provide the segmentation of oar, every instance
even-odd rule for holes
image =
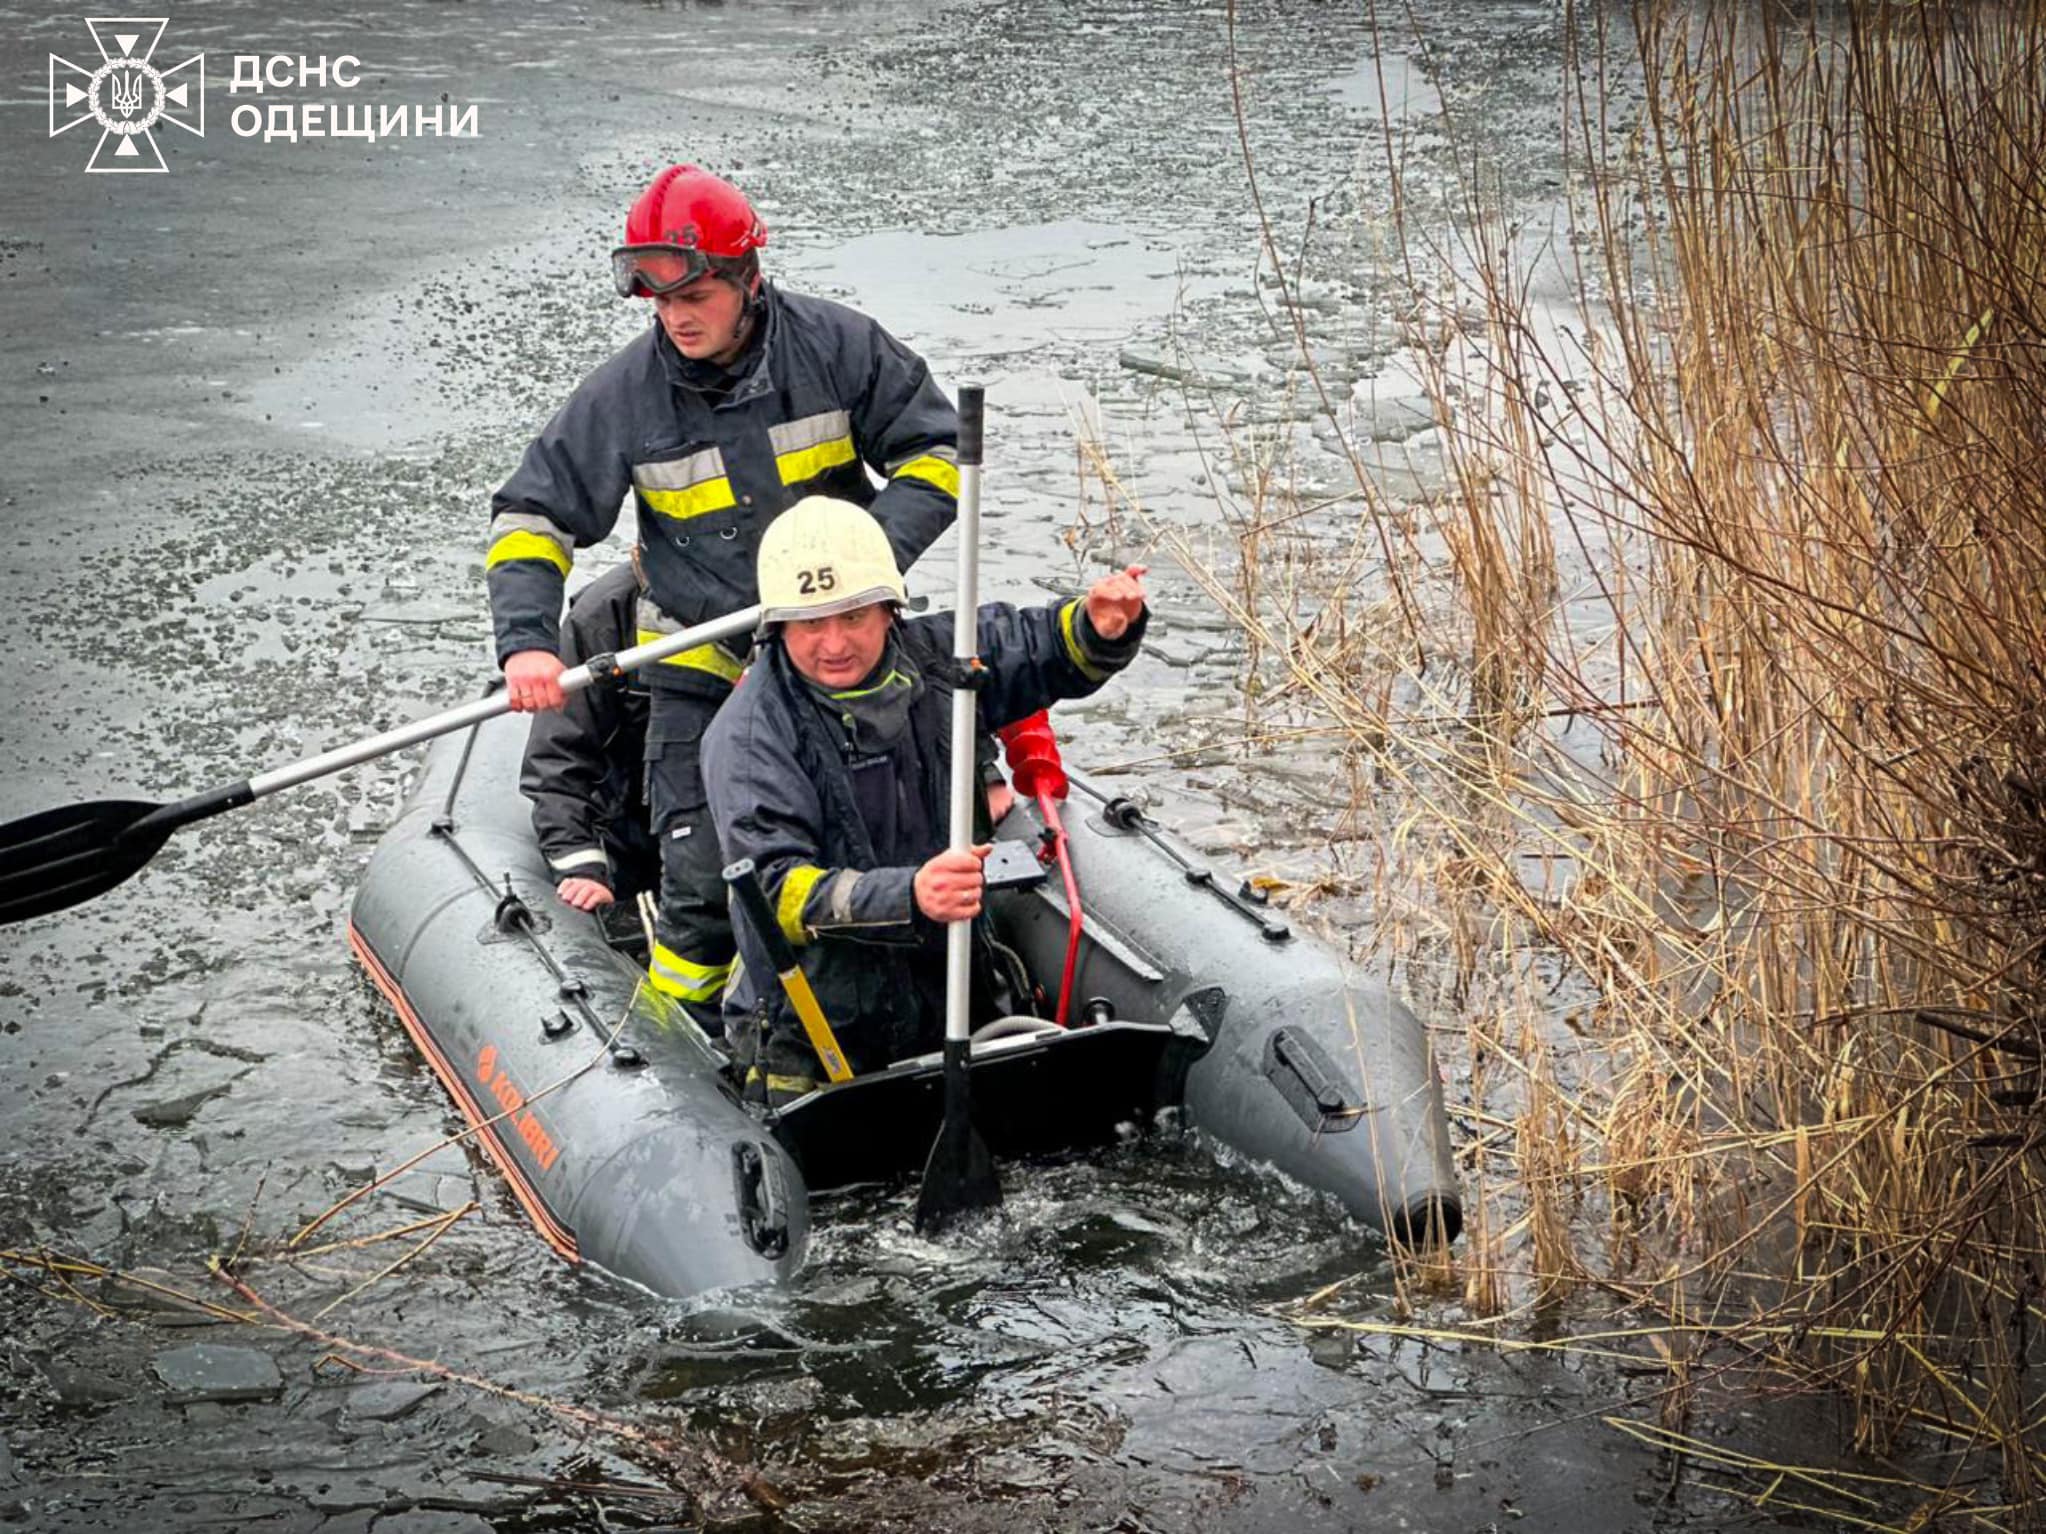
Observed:
[[[295,786],[484,721],[508,711],[510,702],[501,690],[479,700],[288,765],[169,804],[132,800],[105,800],[46,811],[0,826],[0,926],[88,902],[126,880],[147,864],[175,830]],[[759,624],[757,606],[609,656],[599,656],[562,674],[561,686],[570,693],[637,669],[684,650],[749,633]]]
[[[971,919],[952,922],[948,928],[943,1120],[925,1167],[914,1222],[921,1232],[936,1232],[955,1214],[1000,1205],[1001,1191],[990,1153],[972,1121],[969,1068]],[[961,386],[959,397],[958,465],[959,469],[958,564],[954,656],[961,675],[954,691],[951,734],[950,847],[956,851],[971,849],[976,768],[976,696],[964,679],[977,660],[978,554],[984,395],[981,386]]]

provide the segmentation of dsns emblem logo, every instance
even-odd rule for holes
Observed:
[[[85,169],[94,173],[165,173],[168,168],[151,130],[164,123],[204,137],[204,55],[198,54],[170,68],[160,70],[152,60],[169,18],[152,18],[92,18],[85,21],[102,60],[90,70],[54,54],[49,55],[49,133],[52,138],[90,120],[101,126],[101,136]]]

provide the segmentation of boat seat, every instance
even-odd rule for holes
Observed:
[[[1181,1042],[1170,1026],[1113,1021],[1070,1031],[1031,1017],[997,1018],[976,1035],[973,1051],[973,1113],[976,1126],[997,1157],[1060,1153],[1077,1147],[1116,1143],[1128,1124],[1148,1124],[1155,1109],[1173,1099],[1166,1088],[1175,1076],[1168,1053]],[[943,1054],[932,1053],[808,1093],[772,1115],[773,1134],[795,1159],[812,1192],[913,1172],[925,1163],[945,1110]],[[1000,1038],[980,1035],[1010,1027]]]
[[[1005,1015],[983,1024],[972,1032],[970,1054],[976,1060],[985,1055],[998,1053],[1068,1031],[1052,1021],[1028,1015]],[[933,1068],[942,1066],[943,1050],[933,1050],[896,1060],[886,1069]]]
[[[975,1046],[1008,1038],[1031,1037],[1063,1031],[1057,1022],[1029,1015],[1011,1015],[995,1019],[974,1030],[970,1038]]]

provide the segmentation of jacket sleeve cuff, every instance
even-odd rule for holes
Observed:
[[[609,887],[613,884],[608,856],[600,846],[583,846],[546,854],[550,872],[557,886],[570,878],[594,878]]]
[[[559,654],[559,633],[557,624],[535,619],[499,625],[496,629],[496,655],[500,669],[511,655],[530,650],[538,650]]]
[[[804,905],[803,924],[819,939],[833,938],[880,943],[899,943],[915,941],[914,868],[890,867],[870,870],[840,869],[818,882]]]
[[[1085,598],[1075,598],[1070,632],[1085,662],[1083,670],[1089,667],[1101,673],[1113,673],[1126,667],[1139,650],[1151,612],[1147,605],[1118,639],[1110,640],[1102,636],[1095,627],[1088,613]]]
[[[500,665],[512,653],[537,649],[558,654],[565,580],[552,566],[536,560],[523,560],[501,565],[488,573],[487,584],[492,609],[497,658]]]

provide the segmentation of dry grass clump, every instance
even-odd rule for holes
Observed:
[[[1542,1304],[1588,1282],[1670,1317],[1672,1399],[1705,1367],[1736,1363],[1847,1391],[1861,1448],[1915,1441],[1954,1451],[1955,1479],[1920,1509],[1993,1527],[2037,1526],[2046,1477],[2040,1329],[2046,1318],[2046,1110],[2038,1100],[2046,1013],[2046,14],[2038,8],[1844,3],[1808,13],[1705,0],[1576,19],[1564,117],[1572,168],[1566,241],[1576,312],[1535,302],[1537,247],[1473,200],[1457,253],[1407,248],[1410,270],[1433,274],[1419,328],[1440,419],[1449,490],[1420,511],[1394,509],[1353,455],[1376,588],[1347,556],[1311,602],[1238,573],[1209,587],[1253,637],[1262,729],[1339,727],[1377,776],[1386,942],[1409,961],[1438,960],[1469,1029],[1475,1119],[1510,1124],[1474,1146],[1466,1294],[1477,1305]]]

